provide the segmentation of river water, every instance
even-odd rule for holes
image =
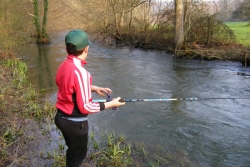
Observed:
[[[100,132],[108,131],[117,134],[124,134],[129,141],[144,142],[146,146],[151,146],[155,144],[159,144],[165,148],[174,150],[180,149],[184,151],[192,162],[196,163],[200,166],[246,167],[250,165],[250,99],[211,99],[213,100],[191,101],[145,102],[134,102],[128,103],[116,111],[110,110],[106,110],[95,115],[89,115],[90,125],[95,131]],[[93,84],[98,86],[111,88],[113,92],[112,96],[130,99],[163,98],[186,98],[190,97],[205,98],[236,98],[243,97],[250,98],[250,79],[241,75],[237,75],[237,72],[250,73],[250,68],[245,68],[239,62],[223,61],[209,61],[177,59],[175,62],[173,56],[162,51],[148,51],[126,47],[103,46],[96,44],[93,40],[93,44],[90,47],[86,68],[93,75]],[[57,88],[54,81],[57,68],[66,57],[64,45],[64,37],[67,32],[61,32],[51,37],[53,42],[49,45],[38,46],[36,45],[29,45],[21,52],[29,66],[29,81],[39,89],[45,91],[47,96],[52,102],[56,102],[56,94]],[[98,95],[93,95],[94,99],[99,99]]]

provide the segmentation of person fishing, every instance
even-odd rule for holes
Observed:
[[[59,67],[56,76],[56,83],[58,87],[57,100],[56,104],[57,112],[55,116],[55,123],[62,133],[64,137],[67,146],[66,157],[66,167],[78,167],[83,161],[87,154],[88,134],[88,114],[94,114],[99,112],[103,110],[115,107],[119,107],[126,104],[123,102],[119,102],[120,97],[114,99],[108,102],[92,102],[92,92],[95,92],[101,96],[105,96],[105,94],[109,94],[113,91],[109,88],[105,88],[92,85],[92,75],[83,67],[87,62],[85,61],[88,55],[89,48],[90,42],[87,33],[79,29],[70,31],[65,37],[66,50],[68,54],[67,58],[62,63]]]

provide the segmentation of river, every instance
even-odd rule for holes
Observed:
[[[108,131],[117,134],[124,134],[129,141],[144,142],[147,147],[157,143],[165,148],[178,149],[184,150],[191,161],[205,167],[230,167],[246,167],[250,165],[250,99],[209,99],[211,100],[187,101],[149,102],[130,102],[116,110],[106,110],[95,115],[89,115],[91,129],[95,131],[100,132]],[[173,56],[162,51],[148,50],[149,51],[127,47],[103,46],[92,41],[87,59],[88,64],[84,67],[93,75],[93,85],[104,87],[110,87],[113,91],[112,97],[120,97],[128,99],[167,98],[238,98],[243,97],[250,98],[250,78],[241,75],[237,75],[237,72],[250,73],[250,68],[245,68],[239,62],[225,61],[209,61],[180,59],[174,60]],[[56,94],[57,88],[54,81],[57,68],[66,57],[64,43],[64,37],[67,32],[61,32],[51,37],[52,43],[48,45],[36,46],[38,45],[29,45],[21,52],[29,66],[29,81],[38,88],[46,93],[47,97],[54,103],[56,100]],[[93,95],[94,99],[99,99],[98,95]]]

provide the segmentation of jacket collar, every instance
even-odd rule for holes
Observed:
[[[84,60],[82,60],[77,57],[72,55],[68,55],[67,57],[67,61],[68,60],[72,62],[75,62],[80,63],[82,66],[88,63]]]

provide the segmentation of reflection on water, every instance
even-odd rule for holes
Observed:
[[[95,115],[89,116],[91,126],[95,131],[102,132],[107,131],[125,135],[127,140],[144,142],[147,146],[151,146],[157,143],[168,149],[176,150],[181,149],[185,151],[192,161],[197,163],[201,166],[248,166],[250,163],[250,114],[249,110],[250,104],[249,100],[206,100],[200,101],[142,102],[128,103],[117,111],[107,110]],[[172,56],[160,51],[145,51],[138,49],[132,49],[128,47],[120,48],[110,48],[93,44],[90,48],[90,52],[87,59],[88,64],[84,67],[93,75],[93,84],[104,87],[110,87],[113,91],[112,97],[133,98],[139,99],[150,98],[167,98],[172,97],[176,98],[199,97],[209,98],[220,97],[250,97],[250,79],[243,76],[236,75],[236,72],[250,73],[250,69],[242,67],[240,63],[227,61],[207,61],[203,62],[200,60],[178,60],[174,62]],[[30,46],[24,55],[29,59],[28,63],[30,68],[29,81],[40,88],[44,88],[46,92],[53,102],[55,102],[57,89],[54,80],[56,71],[59,65],[66,57],[63,41],[65,33],[63,32],[54,39],[50,45],[36,47],[36,45]],[[100,98],[96,94],[93,98]]]
[[[44,89],[46,87],[52,87],[53,85],[53,81],[52,72],[50,68],[51,66],[48,58],[49,54],[50,47],[46,47],[42,45],[37,45],[38,51],[37,68],[38,72],[37,70],[38,81],[39,89]]]

